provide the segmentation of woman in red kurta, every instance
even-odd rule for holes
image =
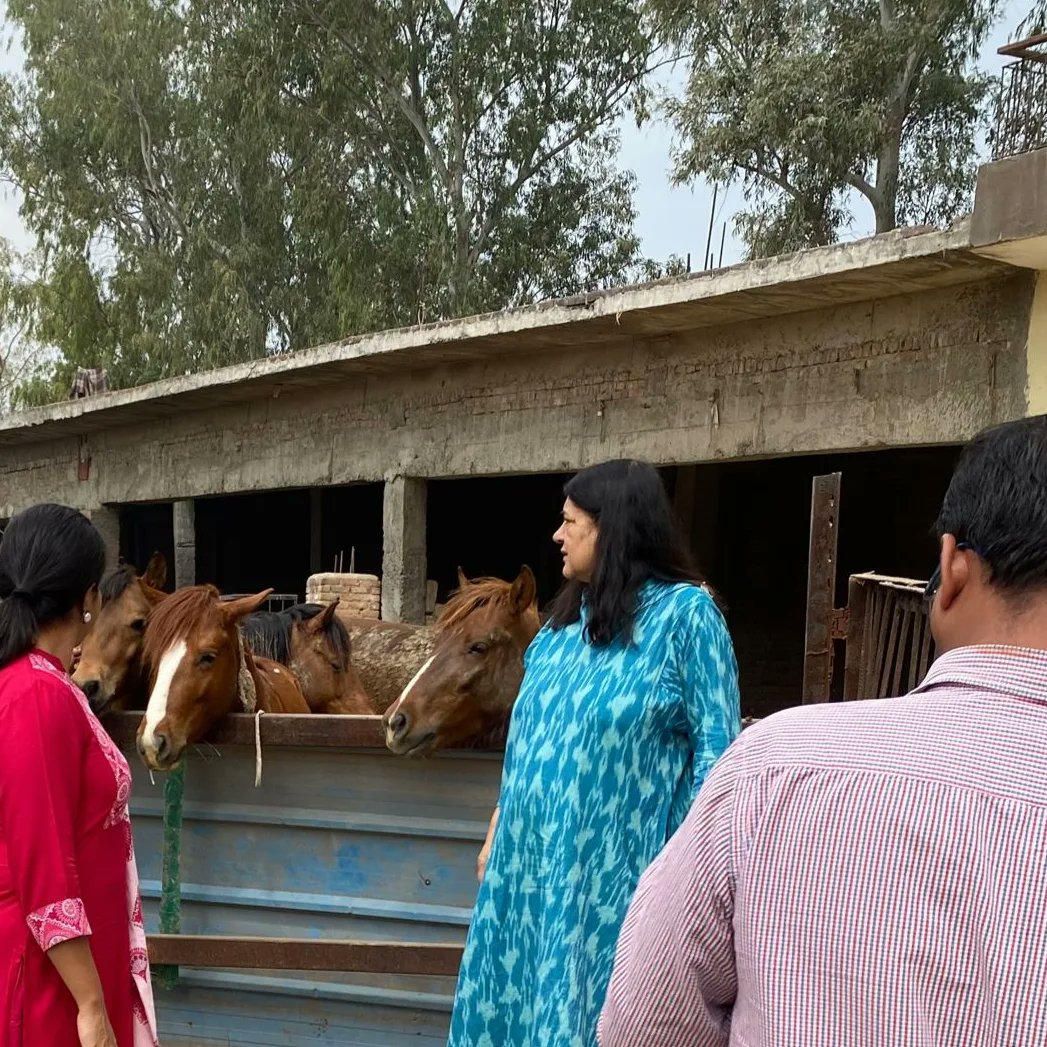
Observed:
[[[126,761],[91,713],[84,697],[68,679],[67,669],[97,607],[97,584],[104,565],[104,548],[95,528],[82,515],[58,506],[36,506],[12,520],[0,545],[0,812],[0,1046],[5,1047],[153,1047],[157,1039],[127,804],[131,778]]]

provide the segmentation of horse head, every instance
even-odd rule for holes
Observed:
[[[397,755],[423,756],[439,749],[479,738],[506,724],[523,677],[523,655],[539,628],[536,582],[532,571],[525,565],[514,582],[488,578],[470,581],[459,571],[460,588],[448,602],[436,626],[437,636],[432,655],[383,716],[387,747]]]
[[[369,715],[375,711],[352,664],[350,635],[336,613],[340,601],[336,599],[309,616],[301,615],[291,620],[288,644],[288,664],[294,674],[311,709],[316,712]],[[306,605],[311,611],[314,605]]]
[[[166,561],[162,554],[155,552],[141,577],[132,565],[122,563],[105,575],[100,586],[102,604],[95,621],[82,646],[81,655],[72,679],[84,693],[97,716],[111,709],[142,708],[145,696],[142,657],[146,623],[151,613],[168,595],[161,590],[166,580]]]
[[[256,699],[254,661],[241,640],[239,621],[259,608],[273,590],[222,603],[214,586],[196,586],[182,589],[162,602],[151,615],[146,632],[144,650],[150,690],[145,716],[138,728],[137,747],[144,762],[152,770],[169,770],[178,764],[186,747],[201,740],[216,722],[229,713],[244,708],[253,709]]]

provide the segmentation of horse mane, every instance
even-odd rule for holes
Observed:
[[[278,612],[257,612],[245,619],[242,625],[244,639],[255,654],[285,665],[290,661],[290,639],[292,627],[295,622],[312,620],[326,608],[322,604],[306,603],[296,605]],[[347,669],[351,659],[351,643],[348,630],[335,614],[325,626],[324,636],[339,659],[343,669]]]
[[[120,598],[140,576],[132,564],[121,563],[106,573],[99,585],[99,593],[103,605]]]
[[[158,664],[160,659],[179,639],[183,639],[191,626],[201,622],[219,619],[219,591],[211,585],[184,588],[177,591],[155,607],[149,616],[147,628],[144,635],[144,652],[147,661]]]
[[[435,626],[438,636],[457,631],[471,615],[481,608],[508,608],[513,583],[498,578],[484,577],[470,583],[468,587],[457,590],[451,594]]]

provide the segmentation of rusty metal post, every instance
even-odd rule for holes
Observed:
[[[868,594],[867,585],[852,576],[849,582],[848,595],[848,619],[846,637],[843,700],[854,700],[863,697],[862,689],[864,672],[865,642],[867,632]]]
[[[834,656],[836,562],[838,545],[838,518],[842,473],[814,477],[813,481],[804,666],[802,703],[830,701]]]

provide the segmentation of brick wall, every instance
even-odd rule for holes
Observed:
[[[340,599],[339,610],[349,617],[375,619],[380,618],[381,596],[381,581],[375,575],[339,573],[322,573],[311,576],[307,581],[306,592],[306,602],[328,604],[336,598]]]

